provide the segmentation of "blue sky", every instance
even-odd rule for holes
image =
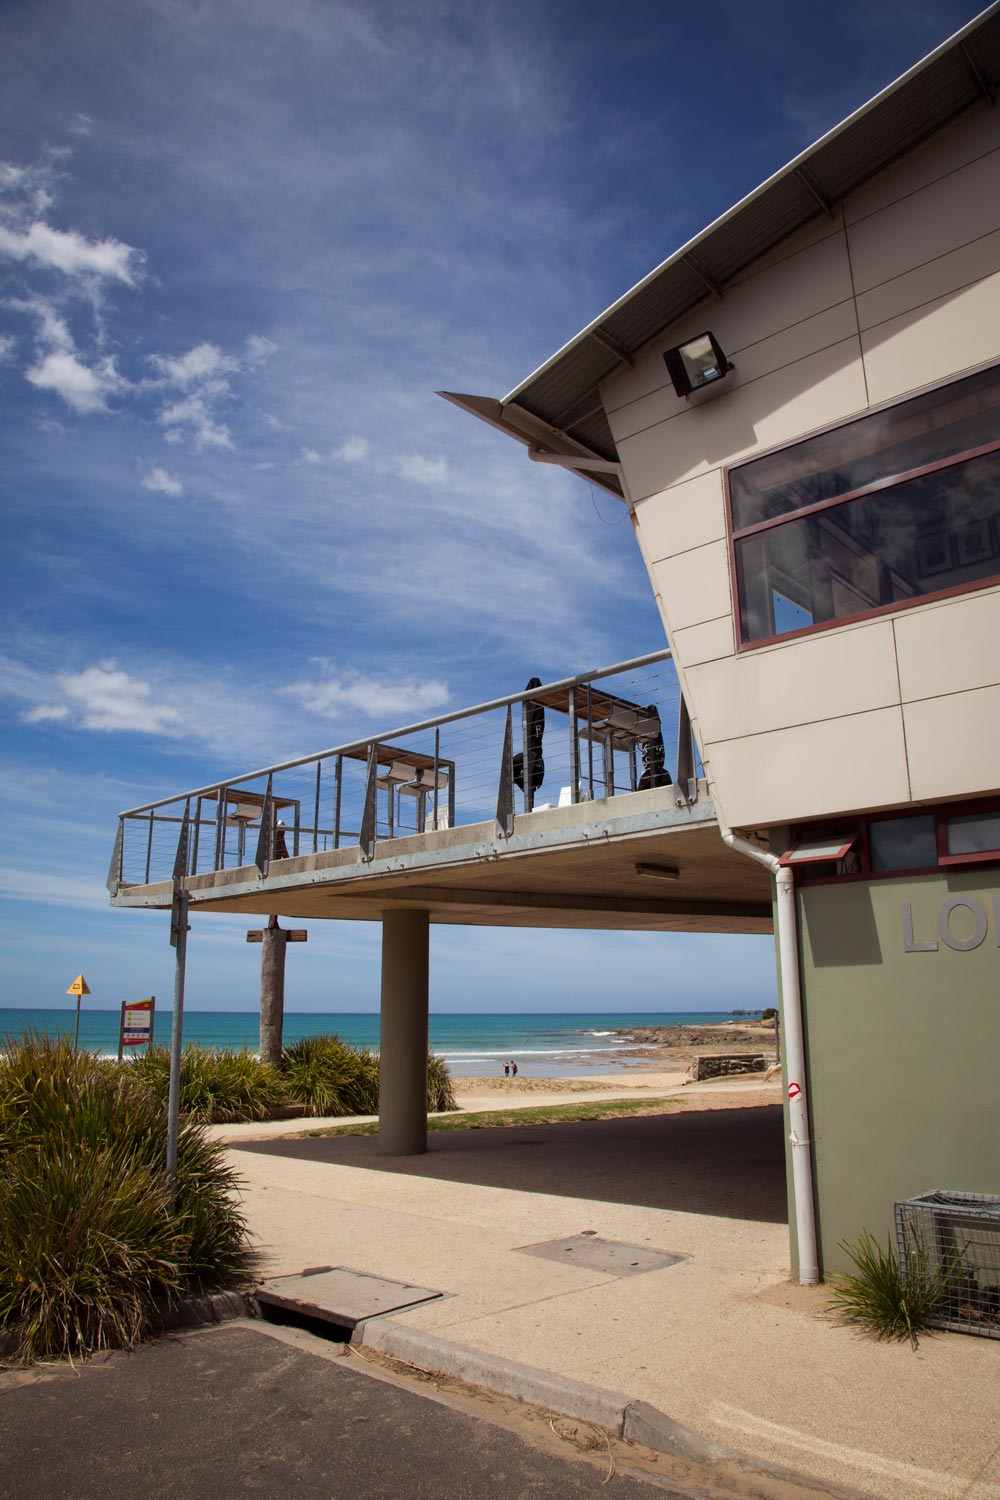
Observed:
[[[82,968],[100,1005],[171,986],[164,916],[108,911],[103,884],[119,809],[495,695],[660,648],[664,640],[632,534],[613,498],[556,470],[527,464],[522,451],[433,396],[438,388],[502,395],[672,250],[974,15],[977,7],[945,1],[676,5],[339,3],[335,0],[9,0],[0,14],[0,434],[5,532],[0,697],[3,723],[2,1006],[55,1005]],[[728,1008],[771,1000],[772,944],[764,938],[443,930],[432,937],[432,1007],[524,1010],[527,965],[536,1009]],[[289,1009],[377,1009],[379,929],[313,922],[308,946],[291,952]],[[259,950],[245,946],[246,919],[202,916],[192,931],[188,1003],[201,1009],[254,1007]]]

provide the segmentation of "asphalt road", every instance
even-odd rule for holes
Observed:
[[[352,1356],[333,1359],[328,1345],[286,1342],[242,1322],[159,1341],[132,1353],[99,1357],[82,1365],[0,1375],[0,1498],[9,1500],[241,1500],[260,1493],[270,1500],[482,1500],[542,1497],[546,1500],[665,1500],[679,1492],[618,1473],[605,1485],[606,1467],[560,1456],[531,1438],[380,1379],[356,1365]]]

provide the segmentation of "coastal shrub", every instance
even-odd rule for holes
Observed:
[[[431,1052],[428,1056],[428,1077],[427,1100],[428,1110],[432,1112],[458,1109],[452,1076],[447,1061]]]
[[[182,1051],[180,1077],[180,1113],[200,1123],[220,1123],[271,1119],[287,1104],[287,1093],[279,1074],[250,1051],[215,1051],[190,1044]],[[168,1048],[154,1048],[128,1062],[129,1073],[145,1084],[165,1107],[169,1091],[170,1056]]]
[[[181,1121],[174,1195],[165,1184],[166,1120],[161,1101],[136,1075],[84,1052],[74,1053],[69,1041],[30,1034],[23,1038],[6,1038],[0,1051],[0,1331],[12,1341],[17,1359],[70,1357],[104,1348],[132,1346],[157,1324],[159,1308],[182,1295],[230,1283],[244,1272],[248,1256],[245,1222],[235,1202],[236,1176],[224,1163],[222,1148],[207,1140],[199,1125]]]
[[[856,1274],[843,1274],[834,1278],[827,1311],[836,1321],[857,1326],[877,1339],[908,1340],[913,1348],[917,1349],[917,1334],[925,1329],[961,1269],[957,1261],[936,1269],[932,1268],[925,1250],[918,1246],[902,1266],[891,1241],[884,1248],[865,1230],[855,1245],[844,1243],[840,1245],[858,1268]]]
[[[368,1048],[353,1049],[337,1035],[332,1033],[305,1037],[285,1048],[281,1059],[281,1073],[288,1096],[317,1116],[332,1116],[376,1114],[378,1110],[378,1056]]]
[[[380,1062],[378,1052],[368,1048],[353,1048],[334,1033],[304,1038],[286,1048],[282,1058],[282,1073],[289,1096],[306,1107],[315,1116],[376,1115],[379,1107]],[[457,1108],[450,1069],[443,1058],[428,1054],[427,1109],[432,1112]]]

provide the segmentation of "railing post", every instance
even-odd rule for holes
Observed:
[[[674,786],[674,794],[675,802],[678,807],[686,807],[696,798],[697,790],[694,775],[695,768],[693,735],[690,718],[685,698],[682,693],[679,702],[677,760],[677,774]]]
[[[363,859],[368,863],[373,859],[375,850],[377,826],[377,783],[378,763],[377,744],[373,742],[369,748],[364,804],[359,839]]]
[[[297,798],[294,804],[293,833],[293,856],[298,857],[300,850],[301,816],[301,805]]]
[[[313,852],[318,853],[319,824],[321,801],[321,785],[322,761],[318,759],[316,769],[316,778],[313,829]]]
[[[588,682],[586,686],[587,702],[588,746],[588,772],[589,794],[590,800],[594,800],[594,772],[593,727],[592,684]]]
[[[340,849],[340,829],[342,798],[343,766],[343,756],[338,754],[335,763],[335,785],[333,823],[333,849]]]
[[[568,702],[569,712],[570,773],[571,783],[571,804],[578,804],[580,799],[580,767],[576,701],[576,687],[570,689]]]
[[[149,816],[149,830],[147,840],[147,845],[145,869],[145,879],[144,883],[148,885],[150,883],[151,861],[155,814],[155,810],[151,810]]]
[[[201,819],[202,815],[203,799],[199,796],[196,801],[196,806],[191,861],[191,874],[196,876],[198,863]]]
[[[501,762],[496,815],[496,831],[498,837],[509,838],[514,831],[514,792],[511,706],[507,707]],[[525,786],[531,784],[526,779]]]
[[[116,896],[123,879],[124,835],[124,819],[119,816],[117,831],[106,884],[111,896]]]
[[[216,822],[215,859],[214,867],[216,871],[221,871],[225,867],[226,808],[228,804],[228,789],[219,788]]]
[[[437,832],[438,826],[439,798],[438,780],[440,756],[440,727],[435,730],[434,743],[433,776],[433,831]],[[426,830],[422,826],[421,833]]]
[[[531,812],[533,805],[531,738],[529,731],[530,715],[528,701],[524,700],[521,705],[522,751],[523,803],[525,812]]]
[[[262,878],[267,876],[269,865],[273,852],[273,836],[272,777],[268,776],[261,813],[260,825],[254,862]]]

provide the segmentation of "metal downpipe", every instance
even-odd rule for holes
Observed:
[[[782,1030],[788,1079],[789,1139],[792,1150],[792,1179],[799,1268],[798,1278],[800,1285],[816,1285],[820,1280],[816,1230],[812,1164],[812,1145],[809,1126],[801,991],[798,952],[797,912],[792,871],[773,855],[735,834],[720,821],[721,838],[729,847],[769,869],[775,881],[777,900],[779,970],[781,979]]]

